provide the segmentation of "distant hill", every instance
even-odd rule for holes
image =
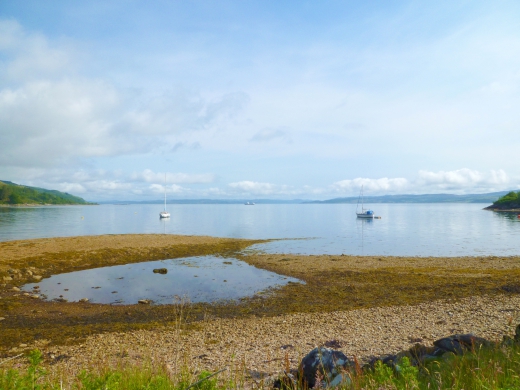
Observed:
[[[58,191],[54,190],[50,190],[34,187],[20,185],[9,181],[0,181],[0,205],[44,204],[59,205],[65,205],[92,204],[79,197]]]
[[[506,195],[508,191],[490,193],[462,195],[440,194],[410,195],[400,195],[364,196],[365,203],[485,203],[490,204],[496,201],[502,196]],[[345,197],[319,201],[296,199],[289,200],[269,199],[177,199],[173,198],[168,200],[168,204],[243,204],[247,202],[253,202],[256,204],[328,204],[345,203],[356,204],[359,197]],[[98,201],[102,204],[162,204],[165,200],[157,199],[158,200],[138,201],[122,201],[118,200],[106,201]]]
[[[497,192],[482,194],[455,195],[451,194],[435,194],[413,195],[395,195],[373,196],[365,196],[364,199],[365,204],[368,203],[493,203],[502,196],[506,195],[509,191],[500,191],[502,192]],[[358,203],[358,197],[347,197],[345,198],[338,198],[321,201],[310,201],[305,203],[322,203],[326,204],[345,203]]]

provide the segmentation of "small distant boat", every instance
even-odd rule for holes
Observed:
[[[364,204],[363,185],[361,188],[357,206],[356,211],[357,218],[372,219],[374,218],[374,213],[372,210],[364,208]],[[361,212],[359,212],[359,201],[361,198]]]
[[[253,202],[248,202],[244,203],[244,205],[255,205],[255,203]]]
[[[166,218],[170,218],[170,213],[166,211],[166,173],[165,176],[165,183],[164,200],[164,210],[160,212],[160,219]]]

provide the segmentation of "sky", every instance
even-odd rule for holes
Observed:
[[[520,3],[516,1],[364,1],[192,0],[144,1],[0,0],[0,180],[64,191],[92,201],[160,199],[166,189],[169,198],[256,199],[326,199],[357,195],[363,184],[365,195],[444,193],[461,194],[520,189]]]

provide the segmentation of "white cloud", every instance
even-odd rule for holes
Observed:
[[[387,194],[399,194],[410,193],[419,194],[444,192],[455,193],[488,192],[504,190],[511,188],[511,181],[507,174],[502,170],[493,170],[485,172],[463,168],[458,170],[432,172],[423,170],[419,171],[417,177],[409,179],[403,178],[382,178],[376,179],[364,178],[360,178],[338,181],[332,185],[332,189],[337,192],[353,195],[363,186],[368,193],[380,195]]]
[[[52,44],[43,36],[25,31],[18,23],[11,21],[0,21],[0,114],[0,144],[2,148],[0,155],[0,165],[12,167],[55,167],[66,164],[80,164],[82,159],[128,155],[144,155],[154,152],[173,153],[182,145],[189,145],[184,149],[191,150],[201,146],[196,139],[188,143],[180,139],[184,133],[213,131],[241,111],[248,101],[248,96],[242,92],[224,92],[205,99],[199,92],[178,88],[156,92],[118,87],[101,79],[77,76],[75,69],[81,68],[80,59],[71,44],[60,42]],[[178,178],[173,180],[189,180],[188,178]]]
[[[166,179],[166,183],[182,183],[186,184],[207,183],[211,183],[215,181],[215,174],[197,174],[175,173],[162,173],[158,172],[156,173],[151,170],[147,169],[142,172],[138,173],[134,173],[130,176],[132,180],[139,181],[143,181],[149,183],[164,183]]]
[[[158,184],[151,184],[149,188],[152,193],[157,194],[164,194],[165,190],[166,190],[167,195],[169,193],[179,194],[187,191],[186,190],[186,189],[178,185],[174,184],[173,184],[169,186],[165,186]]]
[[[294,193],[289,186],[283,185],[277,185],[270,183],[266,183],[250,181],[241,181],[239,182],[229,183],[228,186],[232,188],[236,193],[242,194],[246,194],[259,196],[280,195],[288,195]]]
[[[74,69],[74,62],[78,59],[79,53],[70,45],[66,41],[62,41],[56,44],[52,44],[44,35],[37,33],[30,33],[24,30],[22,26],[17,22],[13,20],[0,20],[0,51],[8,54],[11,59],[11,61],[0,61],[0,80],[11,81],[25,81],[53,77],[59,75],[63,76],[64,73],[70,74]]]
[[[336,191],[352,193],[352,192],[359,191],[362,185],[367,192],[388,193],[393,193],[405,191],[409,188],[409,181],[404,178],[382,178],[378,179],[362,178],[356,178],[349,180],[344,180],[336,182],[332,186]]]
[[[510,184],[510,180],[507,174],[502,170],[492,170],[484,172],[464,168],[459,170],[449,171],[439,171],[437,172],[419,171],[418,177],[415,182],[415,185],[423,190],[431,188],[438,190],[462,191],[471,190],[483,190],[492,191],[496,189],[504,189]]]

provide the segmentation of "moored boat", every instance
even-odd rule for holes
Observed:
[[[357,218],[372,219],[375,217],[374,213],[372,210],[364,208],[364,201],[363,188],[363,184],[360,191],[360,197],[359,195],[356,211]],[[361,212],[359,212],[359,199],[361,199],[361,203],[362,207],[361,208]]]
[[[166,175],[165,173],[165,177],[164,200],[164,210],[160,212],[160,219],[165,218],[170,218],[170,213],[166,211]]]

